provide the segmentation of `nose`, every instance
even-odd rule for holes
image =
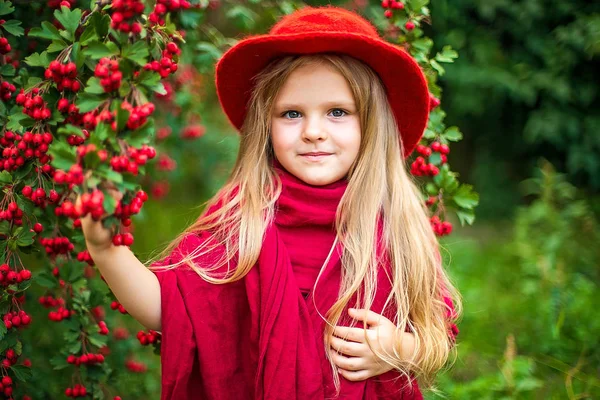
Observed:
[[[305,142],[322,141],[327,138],[327,132],[325,128],[323,123],[317,115],[311,118],[307,118],[307,123],[303,131],[302,138]]]

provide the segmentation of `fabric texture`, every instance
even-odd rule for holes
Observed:
[[[382,39],[373,25],[357,13],[330,5],[320,7],[305,7],[285,16],[271,28],[268,34],[248,36],[239,41],[224,53],[217,63],[215,71],[215,84],[221,107],[234,127],[241,131],[254,85],[253,78],[272,61],[280,56],[325,53],[340,53],[356,58],[371,67],[379,76],[385,88],[402,140],[405,158],[411,154],[422,136],[427,124],[431,101],[426,78],[421,68],[414,58],[400,46],[395,45]]]
[[[332,372],[326,357],[324,345],[324,322],[319,314],[325,315],[337,298],[340,282],[342,248],[338,243],[316,286],[309,289],[307,300],[302,295],[292,262],[300,260],[303,253],[315,252],[318,269],[333,245],[335,211],[348,183],[344,180],[320,187],[307,185],[282,168],[277,170],[283,182],[283,191],[278,201],[275,222],[268,227],[257,263],[244,279],[224,285],[215,285],[206,282],[185,265],[166,271],[154,271],[160,282],[162,305],[162,338],[161,353],[162,385],[161,400],[212,399],[234,400],[247,399],[283,399],[287,400],[330,399],[423,399],[417,384],[413,379],[409,389],[401,390],[407,381],[395,370],[358,382],[348,381],[340,375],[341,389],[340,396],[336,398]],[[188,233],[170,256],[151,265],[163,265],[177,262],[204,242],[214,240],[208,233]],[[383,310],[384,301],[392,288],[388,276],[390,266],[382,263],[378,276],[378,290],[372,309],[393,321],[394,309],[389,305]],[[193,259],[203,265],[216,262],[224,252],[221,246],[218,251]],[[362,327],[361,323],[348,318],[347,309],[338,325]],[[311,286],[313,271],[307,265],[303,286]],[[319,231],[323,242],[311,240],[312,230]],[[228,269],[225,265],[218,271],[223,273]],[[349,306],[355,305],[355,296]]]

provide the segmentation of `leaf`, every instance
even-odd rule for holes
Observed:
[[[445,70],[435,59],[431,59],[433,60],[430,60],[430,65],[438,72],[440,76],[444,75],[445,71]]]
[[[98,42],[93,42],[83,51],[85,55],[93,59],[99,59],[105,57],[109,57],[114,56],[119,54],[119,50],[117,46],[110,41],[111,45]]]
[[[438,62],[453,63],[454,59],[458,58],[458,53],[454,50],[452,49],[450,45],[447,45],[443,47],[442,53],[437,53],[435,57],[435,58]]]
[[[65,125],[67,126],[62,126],[58,128],[57,133],[69,136],[74,134],[83,138],[85,138],[85,136],[82,130],[82,128],[69,124]]]
[[[23,127],[24,126],[20,123],[24,120],[28,118],[29,117],[20,111],[11,115],[10,114],[8,123],[6,125],[6,129],[12,131],[21,131]]]
[[[88,23],[87,27],[85,29],[81,35],[79,39],[79,43],[83,46],[86,46],[91,42],[99,39],[95,27],[92,23]]]
[[[48,53],[52,53],[61,51],[65,49],[68,45],[68,44],[61,39],[60,41],[58,40],[54,41],[48,46],[47,51]]]
[[[475,219],[474,211],[472,210],[461,210],[456,212],[461,224],[461,226],[464,226],[466,222],[467,224],[472,225]]]
[[[30,245],[34,243],[34,238],[36,234],[35,232],[27,231],[23,231],[23,233],[19,235],[18,239],[17,240],[17,245],[21,247],[25,247]]]
[[[7,329],[4,323],[3,323],[1,324],[0,325],[0,341],[2,341],[2,340],[6,334],[8,330]]]
[[[15,10],[10,1],[6,2],[2,1],[1,3],[0,1],[0,15],[4,15],[12,13]]]
[[[101,97],[93,94],[86,93],[82,93],[77,96],[76,104],[79,109],[80,113],[83,113],[91,111],[95,109],[102,104],[106,100],[105,97]]]
[[[425,54],[429,53],[433,45],[433,40],[425,37],[426,38],[421,38],[416,40],[411,43],[412,47],[420,51]]]
[[[68,8],[63,6],[60,10],[55,10],[54,15],[56,19],[60,22],[65,29],[68,34],[66,38],[71,41],[73,41],[75,32],[81,20],[82,13],[81,9],[77,8],[73,10],[68,9]]]
[[[0,67],[0,75],[7,77],[10,76],[14,76],[15,74],[15,67],[11,64],[6,64]]]
[[[57,285],[56,278],[47,271],[41,271],[34,279],[35,283],[43,287],[49,288],[51,289],[56,287]]]
[[[51,165],[56,168],[64,170],[68,170],[76,161],[76,156],[75,149],[67,144],[63,142],[55,142],[48,152],[53,158],[51,161]]]
[[[87,338],[91,344],[99,348],[104,347],[102,346],[106,345],[108,337],[94,333],[91,333]]]
[[[24,29],[20,26],[22,22],[17,20],[8,20],[2,25],[0,26],[2,27],[8,32],[15,36],[22,36],[24,33]]]
[[[145,41],[136,41],[133,45],[124,47],[122,52],[122,56],[127,59],[128,59],[141,66],[147,65],[147,58],[149,54],[147,45]]]
[[[7,171],[5,170],[0,173],[0,183],[3,184],[8,184],[12,183],[12,175]]]
[[[167,94],[163,84],[161,81],[160,73],[159,75],[156,71],[144,70],[139,74],[140,84],[142,85],[150,90],[154,91],[160,94]]]
[[[462,140],[463,136],[458,127],[454,126],[450,127],[444,132],[443,137],[447,140],[456,142]]]
[[[34,53],[29,56],[30,57],[25,58],[25,62],[29,65],[33,67],[37,66],[46,68],[49,66],[50,62],[47,51],[45,51],[41,53]]]
[[[54,370],[60,370],[68,367],[70,364],[67,362],[65,357],[59,354],[49,359],[50,363],[54,368]]]
[[[25,382],[31,378],[32,377],[32,373],[30,368],[23,365],[14,365],[10,367],[14,374],[16,378],[23,382]]]
[[[37,27],[31,28],[27,36],[30,37],[37,37],[45,39],[61,41],[63,40],[58,30],[54,25],[47,21],[43,21],[41,24],[41,28]]]
[[[86,86],[84,90],[84,92],[94,94],[105,94],[104,89],[100,83],[100,79],[94,76],[87,81]]]
[[[472,185],[462,184],[457,191],[453,193],[453,199],[459,206],[467,209],[471,209],[478,205],[479,201],[479,196],[473,189]]]
[[[99,176],[108,179],[116,183],[121,183],[123,180],[122,174],[118,172],[111,169],[106,164],[102,164],[93,172]],[[113,197],[111,196],[105,196],[105,200],[108,197]],[[105,204],[105,210],[110,213],[106,208]]]

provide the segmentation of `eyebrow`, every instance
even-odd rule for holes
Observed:
[[[355,103],[353,102],[348,102],[344,100],[342,101],[331,101],[323,103],[322,104],[324,107],[339,106],[347,108],[351,108],[355,107]],[[299,104],[288,103],[284,103],[284,104],[277,105],[278,108],[283,109],[289,109],[300,108],[303,106]]]

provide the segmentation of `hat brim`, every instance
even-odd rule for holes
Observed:
[[[344,32],[324,32],[315,34],[258,35],[249,37],[239,42],[224,53],[216,65],[215,78],[216,90],[222,107],[229,120],[239,131],[242,127],[253,85],[251,80],[258,73],[273,59],[287,55],[309,54],[331,52],[344,53],[365,62],[380,76],[388,94],[388,98],[399,128],[404,148],[404,157],[408,157],[417,145],[426,128],[429,114],[429,93],[426,79],[419,65],[406,51],[385,41],[364,35]]]

